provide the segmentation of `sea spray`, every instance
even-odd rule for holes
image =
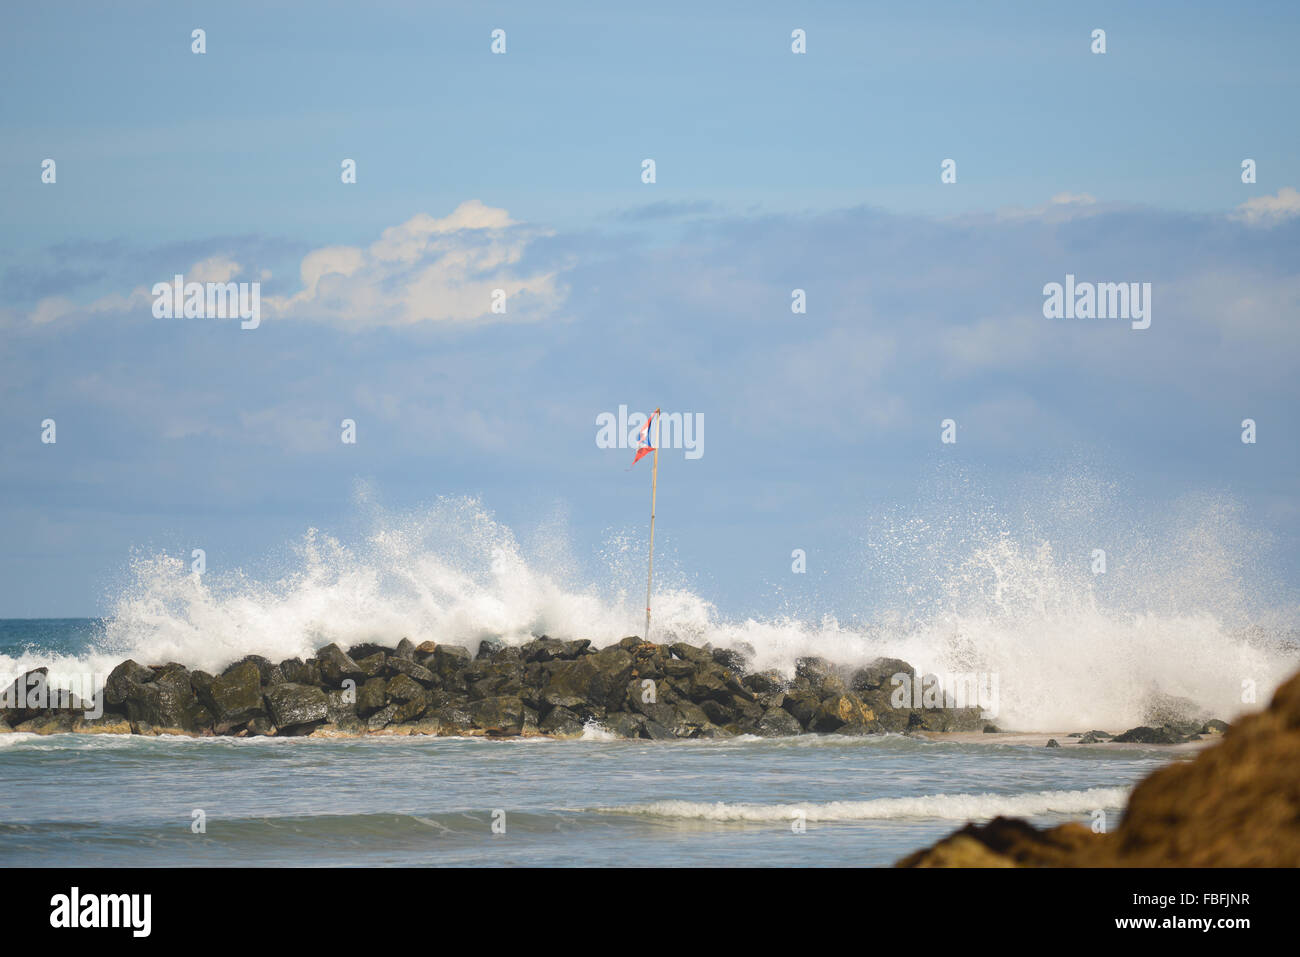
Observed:
[[[1295,649],[1277,627],[1263,628],[1239,582],[1233,517],[1210,509],[1209,519],[1165,533],[1169,548],[1153,550],[1123,595],[1106,595],[1080,561],[1066,560],[1034,530],[1016,535],[1001,527],[949,536],[909,519],[909,532],[939,568],[912,561],[890,603],[879,606],[866,624],[787,617],[730,618],[686,585],[683,574],[655,596],[661,639],[743,648],[752,653],[750,667],[792,673],[798,657],[815,655],[850,666],[882,655],[900,658],[924,673],[975,673],[998,677],[1000,726],[1024,730],[1121,729],[1138,724],[1153,693],[1186,697],[1224,719],[1265,703],[1274,686],[1296,665]],[[536,634],[590,639],[600,647],[635,631],[641,610],[633,597],[631,548],[617,548],[609,574],[598,584],[583,584],[552,542],[544,562],[527,555],[514,534],[476,500],[447,499],[424,511],[402,515],[376,514],[368,535],[354,546],[314,530],[305,534],[282,573],[259,580],[242,572],[193,574],[185,562],[169,555],[140,556],[97,645],[78,655],[50,654],[36,647],[15,658],[0,657],[0,669],[14,673],[41,663],[65,671],[106,672],[127,656],[149,665],[172,661],[213,671],[246,654],[307,658],[322,644],[432,640],[475,647],[485,636],[520,645]],[[886,551],[899,568],[908,566],[901,536]],[[1246,680],[1257,689],[1257,705],[1241,699]]]

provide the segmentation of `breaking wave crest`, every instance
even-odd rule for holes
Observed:
[[[818,803],[771,805],[721,802],[711,803],[672,800],[633,805],[589,809],[597,812],[669,819],[715,822],[788,822],[799,812],[807,822],[835,822],[908,819],[986,820],[1000,815],[1024,817],[1048,814],[1083,814],[1099,809],[1124,807],[1128,794],[1127,788],[1092,788],[1085,790],[1046,791],[1016,795],[980,794],[957,794]]]
[[[962,526],[904,518],[874,527],[857,562],[888,591],[859,621],[789,615],[729,617],[687,585],[688,576],[670,569],[655,594],[656,638],[749,648],[755,667],[790,671],[799,656],[816,654],[849,665],[883,655],[898,657],[927,672],[994,674],[1000,684],[998,725],[1023,730],[1120,729],[1138,724],[1153,691],[1186,697],[1228,720],[1253,705],[1241,703],[1243,682],[1255,682],[1259,707],[1297,663],[1293,613],[1277,622],[1245,585],[1256,554],[1232,507],[1201,501],[1144,539],[1130,527],[1112,535],[1111,565],[1106,575],[1095,575],[1083,546],[1023,528],[1010,531],[973,508]],[[127,656],[149,663],[175,661],[212,671],[245,654],[304,658],[326,642],[432,640],[475,647],[486,636],[520,644],[534,635],[591,639],[598,646],[641,631],[643,552],[633,537],[606,545],[599,571],[584,582],[562,531],[550,529],[529,550],[476,499],[447,499],[422,512],[394,515],[377,511],[362,542],[350,545],[315,530],[306,532],[279,574],[257,578],[245,572],[192,574],[188,562],[168,554],[139,557],[95,648],[72,658],[37,649],[0,663],[8,671],[39,665],[103,673]]]

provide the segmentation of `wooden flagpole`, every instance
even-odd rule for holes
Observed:
[[[653,571],[653,556],[657,485],[657,478],[659,415],[659,410],[655,409],[655,420],[651,437],[654,444],[652,472],[652,486],[651,509],[646,607],[646,623],[643,641],[649,642],[651,615],[651,595]]]

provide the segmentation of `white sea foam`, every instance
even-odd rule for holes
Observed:
[[[1231,507],[1200,502],[1159,529],[1098,528],[1100,506],[1048,507],[1056,515],[1082,514],[1090,541],[1109,542],[1112,552],[1108,574],[1093,577],[1083,549],[1024,526],[1013,532],[988,520],[984,510],[963,506],[971,520],[941,525],[907,517],[872,529],[860,560],[866,574],[888,585],[860,626],[831,617],[727,617],[677,575],[655,593],[657,639],[753,648],[755,667],[790,671],[802,654],[855,664],[883,655],[898,657],[927,672],[997,674],[1000,688],[999,726],[1024,730],[1121,729],[1138,724],[1152,690],[1188,697],[1227,720],[1251,706],[1241,704],[1242,680],[1255,681],[1259,707],[1297,663],[1295,648],[1280,637],[1296,618],[1283,616],[1283,627],[1263,627],[1262,605],[1243,583],[1251,579],[1256,552]],[[191,574],[186,561],[166,554],[139,558],[98,647],[80,659],[34,650],[15,660],[0,655],[0,671],[15,672],[44,663],[56,671],[105,673],[127,656],[149,664],[173,661],[212,671],[245,654],[305,658],[326,642],[433,640],[473,647],[490,635],[518,644],[537,634],[607,643],[639,631],[644,611],[637,588],[644,568],[640,545],[618,540],[608,547],[595,585],[580,582],[562,530],[550,529],[528,550],[479,501],[449,499],[417,514],[375,516],[365,540],[352,546],[313,530],[306,534],[279,575]]]
[[[1084,814],[1094,810],[1123,807],[1129,797],[1127,788],[1093,788],[1085,790],[1066,790],[1007,795],[987,793],[977,794],[946,794],[854,801],[776,805],[720,802],[712,803],[671,800],[624,806],[588,809],[600,812],[671,819],[719,822],[789,822],[800,812],[807,822],[828,822],[907,819],[985,820],[1001,815],[1022,817],[1053,813]]]

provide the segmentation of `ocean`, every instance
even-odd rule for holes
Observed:
[[[1261,706],[1298,661],[1294,611],[1258,613],[1237,561],[1218,560],[1213,538],[1195,524],[1145,561],[1108,577],[1130,588],[1126,596],[1072,555],[1064,558],[1030,536],[967,536],[943,552],[939,567],[911,569],[910,581],[938,581],[934,598],[900,583],[900,606],[862,625],[821,615],[727,618],[668,568],[656,595],[655,639],[744,648],[755,669],[791,671],[798,656],[815,655],[849,665],[888,654],[926,671],[992,676],[998,683],[998,727],[1041,734],[1037,741],[994,735],[940,739],[903,736],[752,738],[658,742],[617,740],[595,724],[574,740],[411,737],[242,739],[0,734],[0,865],[348,865],[887,865],[970,821],[1014,814],[1043,825],[1072,821],[1114,829],[1131,787],[1158,766],[1191,756],[1187,748],[1076,744],[1067,734],[1095,729],[1116,733],[1139,724],[1153,693],[1183,697],[1226,721]],[[164,554],[138,557],[104,619],[0,620],[0,673],[14,675],[41,664],[56,673],[104,676],[127,656],[149,665],[172,661],[215,672],[245,654],[306,658],[323,644],[431,640],[474,648],[486,636],[517,644],[541,634],[611,644],[636,629],[643,592],[576,585],[561,550],[529,555],[479,503],[459,499],[422,514],[378,521],[361,542],[344,543],[311,530],[275,573],[195,574],[188,560]],[[644,570],[639,547],[610,556],[602,580],[635,583]],[[933,527],[908,532],[931,554]],[[891,557],[908,545],[898,534],[884,541]],[[1046,732],[1058,736],[1061,748],[1043,748]]]
[[[1078,746],[1065,737],[1061,748],[937,741],[896,735],[862,738],[805,735],[794,738],[661,742],[615,740],[593,725],[580,740],[409,737],[242,739],[92,735],[0,735],[0,773],[6,783],[0,813],[0,865],[9,866],[367,865],[885,866],[969,821],[1014,814],[1047,825],[1073,820],[1091,825],[1102,811],[1106,827],[1114,827],[1131,785],[1174,756],[1166,750]],[[8,621],[0,624],[9,652],[28,635],[71,643],[93,639],[100,626],[89,620]]]

